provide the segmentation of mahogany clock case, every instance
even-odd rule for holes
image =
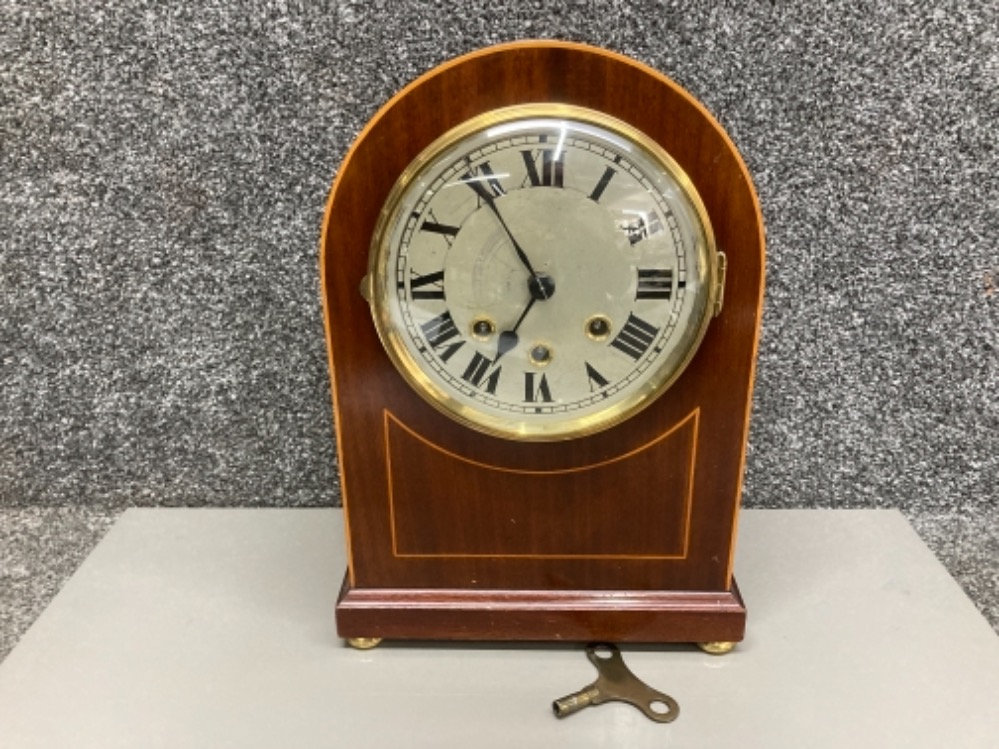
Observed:
[[[408,86],[380,110],[356,140],[339,171],[327,207],[321,247],[321,275],[343,496],[348,528],[349,568],[336,612],[340,636],[433,639],[675,641],[740,640],[746,612],[733,581],[732,564],[762,300],[764,257],[763,221],[748,172],[725,131],[695,99],[663,75],[626,57],[586,46],[557,42],[523,42],[484,49],[440,66]],[[723,305],[686,370],[665,395],[625,423],[596,434],[560,442],[526,443],[473,432],[430,407],[398,375],[381,345],[359,287],[367,271],[371,238],[382,207],[398,176],[427,145],[454,126],[492,109],[532,102],[561,102],[598,110],[630,124],[658,142],[682,167],[701,195],[728,266]]]

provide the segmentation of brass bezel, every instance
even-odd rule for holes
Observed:
[[[708,213],[692,181],[672,157],[654,140],[629,124],[607,114],[575,105],[548,103],[533,103],[495,109],[472,118],[446,132],[423,150],[402,173],[390,192],[377,220],[369,252],[370,306],[377,333],[390,359],[405,381],[430,405],[462,425],[499,438],[538,442],[574,439],[611,428],[646,408],[678,379],[697,351],[715,311],[722,291],[719,287],[719,257]],[[655,375],[628,397],[598,412],[572,418],[537,422],[524,421],[515,415],[500,416],[475,409],[453,397],[426,374],[421,364],[408,351],[396,326],[391,319],[387,300],[393,285],[386,276],[384,258],[391,250],[389,242],[402,198],[413,181],[442,154],[460,141],[486,129],[517,120],[541,118],[567,119],[601,127],[646,152],[676,183],[691,206],[700,228],[697,252],[705,270],[704,288],[705,298],[698,317],[690,320],[696,327],[683,355],[673,366],[660,366]]]

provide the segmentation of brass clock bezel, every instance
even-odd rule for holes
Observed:
[[[655,141],[636,128],[619,119],[592,109],[560,103],[533,103],[495,109],[472,118],[449,130],[426,147],[401,174],[391,190],[378,217],[369,251],[368,274],[362,284],[362,293],[369,304],[377,333],[384,349],[403,379],[431,406],[460,424],[495,437],[532,442],[558,441],[575,439],[611,428],[633,416],[651,404],[679,378],[699,348],[712,317],[718,313],[722,296],[724,257],[717,249],[708,213],[693,183],[676,161]],[[459,142],[481,131],[521,119],[565,119],[601,127],[647,153],[679,187],[683,198],[690,204],[700,229],[696,250],[705,275],[702,281],[706,290],[703,302],[678,343],[687,348],[673,366],[660,365],[653,376],[627,397],[597,412],[571,418],[529,423],[514,416],[506,417],[484,413],[456,399],[429,377],[406,347],[401,333],[391,319],[388,300],[395,287],[385,262],[400,204],[410,185],[443,153]]]

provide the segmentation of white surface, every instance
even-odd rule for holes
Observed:
[[[671,725],[654,724],[628,705],[608,704],[559,721],[551,715],[550,702],[591,682],[596,675],[580,647],[384,646],[365,652],[350,650],[335,637],[332,612],[343,569],[341,515],[335,510],[279,510],[133,509],[125,514],[0,667],[0,747],[435,747],[749,747],[994,748],[999,746],[999,639],[898,513],[882,511],[748,511],[743,514],[737,574],[749,611],[748,639],[730,655],[714,658],[689,647],[623,648],[625,660],[637,675],[679,700],[681,716]]]

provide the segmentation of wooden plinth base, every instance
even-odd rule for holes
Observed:
[[[742,641],[747,613],[736,584],[727,592],[647,591],[526,591],[371,589],[352,589],[345,578],[336,607],[337,631],[342,638],[380,638],[398,640],[548,641],[585,642],[601,641],[644,643]]]

